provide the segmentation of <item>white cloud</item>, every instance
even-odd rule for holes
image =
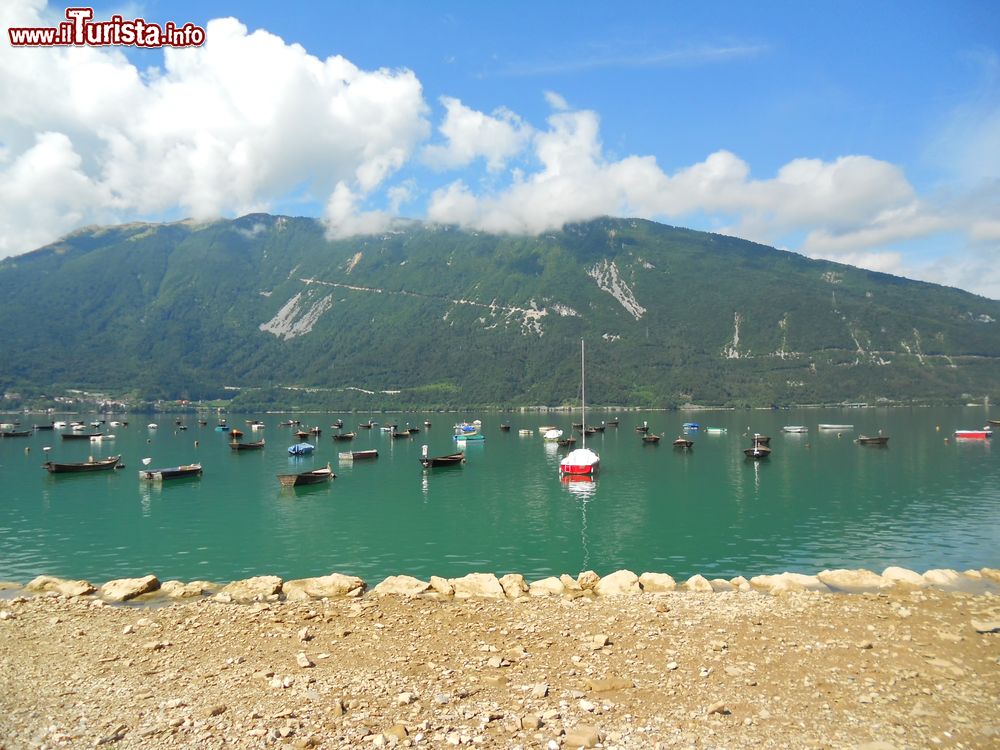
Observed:
[[[503,168],[508,160],[522,151],[531,135],[531,129],[515,114],[504,108],[497,109],[492,116],[470,109],[457,99],[450,97],[442,97],[441,101],[446,110],[446,116],[439,130],[446,139],[446,145],[433,144],[424,148],[423,159],[431,166],[440,170],[466,166],[479,157],[484,158],[490,171],[497,171]]]
[[[769,176],[754,175],[747,160],[722,148],[698,162],[666,171],[652,155],[609,156],[602,145],[598,113],[574,108],[556,91],[542,92],[552,112],[539,128],[502,106],[484,114],[452,96],[441,96],[444,112],[434,144],[421,84],[412,70],[363,70],[339,55],[322,59],[261,29],[251,33],[234,18],[209,21],[204,48],[164,51],[163,68],[138,70],[117,48],[15,48],[0,43],[0,257],[29,250],[83,225],[187,214],[198,219],[262,209],[289,199],[320,205],[331,236],[383,231],[396,225],[400,208],[423,197],[420,167],[457,172],[428,199],[425,216],[432,221],[497,232],[538,233],[602,215],[633,216],[702,226],[810,255],[959,286],[1000,298],[999,162],[1000,116],[994,95],[956,109],[931,149],[956,172],[951,194],[919,195],[900,167],[870,156],[851,154],[831,159],[793,158]],[[50,11],[41,0],[0,3],[0,26],[53,25],[62,19],[61,6]],[[918,257],[911,248],[939,243],[935,252]],[[986,69],[1000,68],[996,55],[984,57]],[[405,181],[390,183],[405,168]]]
[[[396,217],[389,213],[375,210],[363,211],[359,208],[361,196],[351,190],[346,183],[340,182],[335,187],[326,204],[324,216],[327,228],[327,236],[332,239],[336,239],[365,234],[378,234],[392,228],[397,222]]]
[[[351,186],[362,196],[376,189],[408,160],[430,132],[420,82],[410,70],[364,71],[338,55],[322,60],[266,31],[250,32],[234,18],[210,21],[205,47],[164,51],[164,70],[138,71],[115,48],[16,48],[0,44],[0,140],[5,148],[0,167],[0,183],[7,198],[0,206],[0,255],[21,252],[55,238],[73,224],[160,215],[178,210],[197,219],[264,209],[291,192],[304,190],[323,201],[339,183]],[[41,160],[45,154],[82,189],[32,192],[33,175],[23,167],[25,160]],[[53,25],[58,19],[42,19],[41,4],[5,4],[0,12],[3,25]],[[49,213],[61,216],[58,222],[30,223],[24,218],[39,214],[38,202],[50,204]]]

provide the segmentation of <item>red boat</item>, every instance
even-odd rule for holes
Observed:
[[[992,436],[992,430],[987,426],[983,428],[975,430],[957,430],[954,432],[954,436],[959,439],[967,439],[984,440]]]

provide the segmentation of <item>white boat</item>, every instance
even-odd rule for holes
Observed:
[[[807,433],[809,429],[805,426],[797,425],[787,425],[782,428],[782,432],[791,433]]]
[[[552,428],[547,430],[543,434],[542,439],[547,442],[555,442],[559,440],[564,434],[562,430],[557,428]]]
[[[846,431],[855,429],[853,424],[819,424],[817,429],[824,430],[829,430]]]
[[[600,464],[600,458],[598,454],[586,447],[586,429],[582,435],[582,447],[571,451],[560,461],[559,468],[560,477],[565,479],[582,478],[593,478],[599,470]],[[584,342],[581,338],[581,395],[582,423],[586,425],[585,402],[585,365]]]
[[[521,436],[529,436],[533,435],[533,431],[530,429],[519,429],[517,433]]]
[[[155,423],[150,423],[147,425],[148,429],[154,430],[158,428],[158,425]]]
[[[64,429],[67,425],[68,424],[64,421],[57,421],[53,422],[53,428],[56,429]]]
[[[727,428],[719,427],[708,427],[703,430],[709,434],[722,434],[727,432]]]

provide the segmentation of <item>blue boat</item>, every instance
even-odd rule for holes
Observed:
[[[311,444],[302,442],[288,447],[288,454],[295,456],[304,455],[312,453],[315,449],[315,446]]]
[[[686,430],[697,430],[700,428],[700,424],[695,422],[686,422],[681,426]]]
[[[485,436],[481,433],[478,425],[463,422],[455,425],[454,431],[453,440],[458,441],[480,441],[485,439]]]

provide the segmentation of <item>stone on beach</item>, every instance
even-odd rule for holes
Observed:
[[[373,589],[372,593],[376,595],[400,595],[410,597],[417,596],[428,591],[431,587],[429,583],[407,575],[388,576]]]
[[[695,574],[685,581],[681,588],[687,591],[697,593],[713,593],[714,589],[709,581],[699,574]]]
[[[140,578],[119,579],[106,582],[99,588],[99,595],[104,599],[118,602],[127,601],[159,589],[161,584],[155,575],[150,574]]]
[[[162,583],[159,590],[161,594],[174,599],[194,598],[210,594],[219,589],[219,585],[206,581],[194,581],[187,583],[175,580],[171,580]]]
[[[454,586],[446,579],[438,576],[432,575],[429,579],[429,583],[432,590],[437,593],[444,596],[453,596],[455,592]]]
[[[668,574],[660,573],[644,572],[639,578],[639,582],[644,592],[651,593],[665,593],[675,591],[677,587],[675,579]]]
[[[584,591],[590,590],[594,590],[601,579],[594,571],[589,570],[578,573],[577,582]]]
[[[869,570],[863,569],[850,570],[846,569],[822,570],[816,577],[833,590],[852,593],[877,592],[892,586],[892,582],[887,580],[880,575]]]
[[[529,588],[522,574],[509,573],[500,578],[499,582],[507,598],[512,599],[516,599],[524,596],[528,594]]]
[[[366,588],[366,584],[361,578],[337,573],[332,573],[325,576],[291,580],[287,581],[280,587],[284,594],[286,599],[294,601],[303,601],[311,599],[354,597],[360,596]]]
[[[922,575],[911,570],[905,568],[894,566],[889,566],[882,573],[882,577],[894,585],[903,585],[908,587],[923,588],[927,586],[927,581],[925,581]]]
[[[597,746],[603,739],[601,732],[595,727],[587,725],[578,725],[567,730],[564,740],[564,747],[571,748],[592,748]]]
[[[1000,569],[992,568],[983,568],[979,570],[983,577],[995,583],[1000,583]]]
[[[456,598],[460,599],[476,597],[504,599],[506,594],[495,574],[477,573],[471,573],[463,577],[448,580],[454,588]]]
[[[600,579],[593,590],[600,596],[609,596],[632,595],[641,594],[641,589],[638,577],[632,571],[626,570],[620,570]]]
[[[939,590],[954,592],[980,592],[988,586],[981,577],[977,579],[951,569],[933,569],[925,572],[923,576],[926,583]]]
[[[560,595],[564,593],[565,588],[561,580],[556,577],[549,577],[538,581],[532,582],[529,587],[529,592],[531,596],[545,596]]]
[[[271,596],[279,594],[282,590],[282,578],[275,576],[256,576],[248,579],[233,581],[223,587],[216,596],[221,601],[251,602],[264,600]]]
[[[828,593],[831,589],[815,576],[785,572],[779,575],[766,575],[756,576],[750,579],[751,586],[774,594],[790,592],[812,591]]]
[[[67,597],[89,595],[97,591],[97,587],[84,580],[67,580],[49,576],[41,575],[32,580],[24,587],[26,591],[43,593],[54,592]]]

